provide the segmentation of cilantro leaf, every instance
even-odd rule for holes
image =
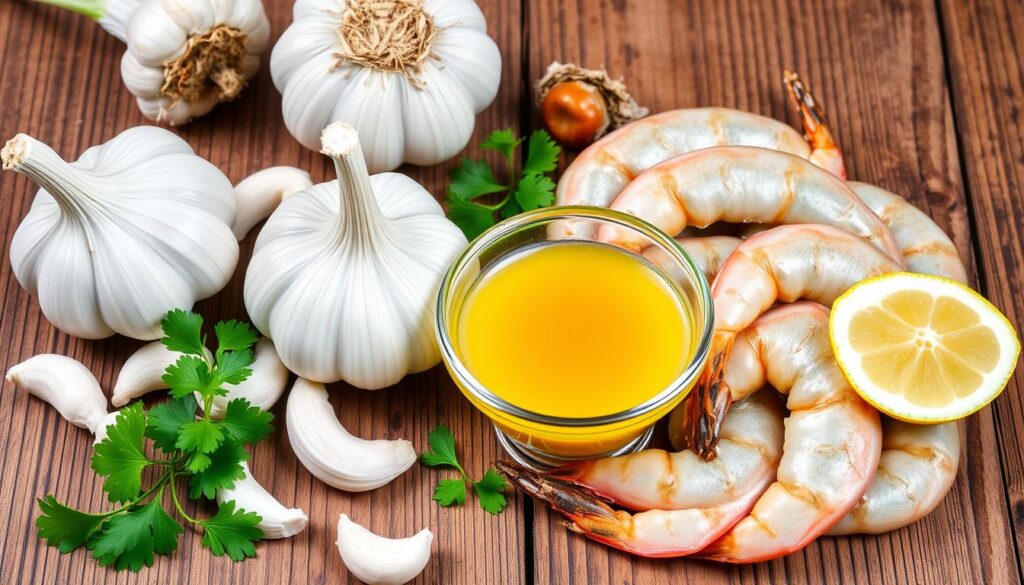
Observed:
[[[169,312],[161,322],[161,326],[165,336],[160,340],[168,349],[185,354],[203,356],[205,352],[201,332],[203,318],[199,314],[178,309]]]
[[[261,517],[255,513],[237,509],[234,501],[228,501],[221,504],[216,515],[212,518],[198,522],[204,527],[204,535],[201,543],[217,556],[228,555],[232,560],[239,561],[247,557],[255,557],[254,541],[259,540],[263,535],[263,531],[258,527]]]
[[[274,416],[270,413],[252,405],[245,399],[238,398],[229,401],[219,425],[229,435],[244,443],[257,443],[274,430],[272,423]]]
[[[473,486],[479,501],[481,508],[494,515],[499,514],[507,505],[507,501],[503,493],[508,486],[507,480],[493,469],[488,469],[480,480],[474,483]]]
[[[57,546],[61,553],[68,553],[87,543],[92,534],[98,529],[107,517],[102,514],[91,514],[79,511],[62,504],[51,494],[37,500],[40,509],[42,513],[36,520],[39,537],[45,539],[50,546]]]
[[[168,554],[177,548],[177,536],[184,531],[180,524],[165,512],[158,497],[139,507],[130,508],[128,512],[111,517],[102,530],[88,543],[93,555],[103,566],[115,565],[118,570],[128,568],[136,573],[144,566],[152,566],[155,554]]]
[[[528,174],[521,179],[514,194],[514,198],[524,212],[551,205],[554,201],[554,194],[555,184],[549,177],[542,175]]]
[[[161,380],[169,388],[171,395],[175,398],[182,398],[195,392],[205,395],[214,382],[209,366],[203,358],[192,355],[184,355],[179,357],[176,363],[167,367]]]
[[[142,449],[147,418],[141,402],[136,402],[120,410],[114,424],[107,427],[107,436],[93,448],[95,452],[91,460],[91,467],[100,475],[106,477],[103,488],[111,502],[127,502],[138,496],[141,491],[141,480],[142,472],[151,462]]]
[[[447,426],[442,424],[434,428],[428,435],[428,441],[431,451],[421,454],[421,461],[424,465],[433,467],[445,465],[460,468],[459,463],[457,458],[454,435]]]
[[[238,351],[247,350],[259,340],[259,334],[247,323],[234,320],[230,320],[225,322],[220,322],[215,325],[215,332],[218,342],[218,353],[229,351]]]
[[[545,130],[536,130],[531,135],[527,147],[528,155],[521,171],[523,175],[548,173],[555,170],[561,149]]]
[[[181,425],[176,443],[176,447],[181,450],[208,454],[214,451],[224,440],[224,433],[218,424],[208,419],[205,418],[187,422]]]
[[[453,505],[460,505],[464,503],[466,499],[467,493],[465,481],[462,478],[441,480],[436,486],[433,494],[433,498],[440,506],[447,507]]]
[[[186,462],[186,469],[191,473],[196,473],[201,472],[208,468],[211,464],[212,460],[210,456],[204,453],[198,452],[192,452]]]
[[[187,422],[194,421],[197,409],[197,404],[194,395],[190,394],[156,405],[149,410],[148,420],[144,435],[152,440],[154,445],[166,453],[170,453],[176,450],[177,436],[181,426]]]
[[[468,202],[472,199],[483,195],[507,191],[508,187],[499,183],[492,173],[491,169],[485,161],[474,161],[464,157],[460,162],[460,166],[451,170],[449,174],[452,181],[449,186],[448,191],[449,196]]]
[[[494,224],[493,210],[491,208],[467,202],[461,199],[450,196],[447,200],[448,206],[448,216],[451,221],[461,228],[468,240],[472,240]]]
[[[203,470],[192,475],[189,482],[189,497],[194,500],[201,496],[214,500],[218,489],[233,487],[235,481],[244,479],[245,474],[240,462],[249,459],[249,455],[246,451],[243,444],[232,440],[225,440],[216,450],[209,454],[210,464]]]
[[[494,130],[480,145],[481,149],[496,151],[500,153],[511,163],[514,158],[515,149],[524,139],[517,139],[513,129]]]
[[[218,357],[216,374],[220,382],[233,385],[241,383],[247,379],[252,375],[252,371],[249,367],[254,361],[253,353],[247,349],[242,350],[225,352]],[[219,386],[214,393],[218,395],[227,395],[227,390]]]

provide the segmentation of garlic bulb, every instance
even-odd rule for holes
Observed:
[[[207,113],[219,103],[234,100],[259,68],[261,54],[269,42],[270,28],[261,0],[104,0],[42,0],[95,18],[104,29],[128,46],[121,63],[122,80],[136,98],[139,107],[146,118],[178,126]]]
[[[42,187],[13,237],[10,253],[12,269],[20,284],[31,294],[37,296],[44,315],[58,328],[79,338],[98,339],[117,333],[139,339],[154,339],[161,336],[160,322],[169,309],[190,309],[196,301],[218,292],[231,278],[240,250],[230,228],[235,216],[235,202],[230,182],[216,167],[193,153],[188,144],[171,132],[155,127],[136,127],[123,132],[105,144],[87,149],[76,163],[65,163],[48,145],[19,133],[0,152],[3,168],[26,174]]]
[[[310,473],[327,484],[346,491],[359,492],[375,489],[388,483],[406,471],[418,458],[410,442],[406,440],[365,440],[351,435],[341,424],[335,415],[324,385],[299,378],[290,390],[286,410],[286,425],[290,443],[297,458]]]
[[[344,564],[353,575],[368,585],[399,585],[409,582],[422,572],[430,558],[433,535],[429,529],[424,528],[412,537],[397,539],[386,538],[378,535],[351,520],[346,514],[342,513],[339,519],[337,545]]]
[[[55,354],[39,354],[11,367],[6,374],[6,380],[25,390],[50,404],[57,409],[61,416],[76,426],[95,432],[108,415],[106,408],[107,402],[94,375],[80,362],[71,358]]]
[[[286,508],[260,484],[252,476],[248,465],[244,460],[241,464],[245,474],[244,479],[235,481],[232,488],[218,490],[216,497],[217,503],[234,500],[237,508],[256,513],[262,518],[258,525],[263,531],[263,539],[276,539],[290,537],[304,530],[309,520],[303,510],[296,508]]]
[[[294,21],[274,47],[270,67],[275,86],[281,93],[286,128],[307,148],[319,149],[321,131],[332,122],[343,121],[355,126],[364,138],[363,151],[371,172],[390,171],[404,162],[428,166],[451,158],[469,143],[475,116],[494,100],[500,79],[501,57],[495,42],[487,36],[485,19],[473,0],[306,0],[295,3]]]
[[[392,385],[408,373],[426,370],[440,361],[433,330],[433,306],[444,271],[467,242],[461,231],[444,217],[441,207],[423,188],[405,175],[390,173],[368,176],[355,129],[339,122],[324,130],[324,152],[334,158],[339,180],[319,184],[286,199],[262,227],[245,279],[244,302],[255,327],[272,339],[285,366],[303,378],[324,382],[343,380],[360,388],[374,389]]]
[[[308,172],[293,167],[283,166],[275,166],[256,172],[235,185],[234,190],[237,212],[233,228],[236,237],[240,242],[254,226],[272,213],[283,199],[295,193],[311,187],[313,183]]]

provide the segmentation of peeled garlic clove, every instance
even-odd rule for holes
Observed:
[[[410,538],[394,539],[382,537],[354,522],[344,513],[339,517],[337,545],[344,564],[353,575],[368,585],[397,585],[409,582],[423,571],[430,557],[433,534],[425,528]]]
[[[336,488],[354,492],[368,491],[386,484],[407,470],[418,458],[410,442],[406,440],[365,440],[349,434],[336,417],[323,385],[298,377],[289,394],[286,413],[286,423],[290,442],[297,458],[315,477]]]
[[[285,507],[259,483],[252,477],[248,464],[241,462],[246,478],[236,481],[233,488],[218,490],[216,498],[219,503],[233,500],[238,508],[258,514],[262,519],[258,526],[263,530],[263,539],[276,539],[290,537],[304,530],[308,522],[307,516],[301,509]]]
[[[157,390],[167,388],[161,379],[167,367],[175,363],[182,354],[170,350],[159,340],[145,345],[131,355],[122,367],[117,379],[110,402],[116,407],[120,407],[145,394]],[[212,359],[212,353],[206,349],[207,359]]]
[[[211,417],[221,419],[229,401],[238,398],[244,398],[252,405],[268,411],[277,401],[283,393],[287,383],[289,372],[280,359],[272,341],[264,336],[256,346],[254,363],[250,367],[253,373],[249,378],[239,384],[225,386],[229,393],[225,396],[216,396],[213,400],[211,411]]]
[[[69,357],[53,354],[40,354],[9,368],[5,379],[54,406],[63,417],[76,426],[95,432],[107,415],[107,402],[94,375],[83,364]]]
[[[286,166],[275,166],[257,172],[244,179],[235,186],[234,190],[236,201],[237,213],[232,230],[240,242],[253,226],[269,216],[283,200],[292,194],[311,187],[312,183],[309,173],[297,168]]]
[[[96,445],[105,439],[108,433],[108,427],[115,424],[117,416],[120,414],[120,410],[116,410],[105,415],[98,424],[94,430],[94,440],[93,444]]]

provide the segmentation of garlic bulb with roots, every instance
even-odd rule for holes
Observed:
[[[394,384],[407,374],[431,368],[440,358],[434,335],[433,307],[442,276],[454,257],[467,243],[460,229],[446,219],[436,200],[411,178],[393,172],[369,176],[355,129],[344,123],[335,123],[323,132],[323,152],[334,159],[338,180],[315,185],[284,200],[261,229],[245,279],[244,302],[254,325],[272,340],[284,365],[301,377],[320,382],[345,381],[362,389],[376,389]]]
[[[273,48],[270,67],[275,86],[281,93],[286,128],[307,148],[319,149],[320,131],[335,120],[352,124],[360,133],[364,155],[371,172],[390,171],[404,162],[428,166],[451,158],[467,145],[473,130],[475,116],[494,100],[500,79],[501,56],[495,43],[487,34],[484,16],[472,0],[304,0],[295,3],[294,21]]]
[[[230,181],[214,165],[194,154],[188,144],[171,132],[157,127],[136,127],[123,132],[106,143],[86,150],[77,162],[66,163],[49,146],[25,134],[17,134],[0,152],[3,168],[23,173],[41,186],[26,217],[17,228],[10,247],[11,268],[20,284],[37,298],[44,314],[57,328],[80,338],[95,339],[118,333],[141,340],[161,338],[161,320],[171,308],[190,309],[196,301],[220,291],[231,278],[240,252],[231,228],[235,215],[235,201]]]
[[[72,10],[94,18],[108,32],[126,44],[127,48],[121,63],[121,74],[126,87],[137,99],[139,108],[147,118],[172,125],[179,125],[207,113],[219,103],[235,99],[259,67],[261,54],[269,42],[270,28],[261,0],[36,0]]]

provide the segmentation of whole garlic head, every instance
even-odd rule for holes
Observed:
[[[392,386],[407,374],[432,368],[440,358],[434,335],[433,305],[444,271],[467,242],[460,229],[445,218],[441,208],[429,193],[407,176],[390,172],[369,177],[354,127],[339,122],[324,131],[324,152],[334,158],[339,180],[316,185],[285,199],[261,229],[245,278],[244,302],[254,325],[273,342],[284,365],[299,376],[322,383],[342,380],[366,390]]]
[[[390,171],[404,162],[428,166],[451,158],[469,142],[476,115],[494,100],[500,79],[501,57],[495,42],[487,35],[485,19],[473,0],[306,0],[295,3],[294,21],[274,47],[270,65],[274,84],[283,96],[283,113],[287,128],[306,148],[319,149],[321,131],[332,122],[341,121],[354,125],[363,137],[363,152],[371,172]]]
[[[56,327],[79,338],[98,339],[117,333],[139,339],[154,339],[162,336],[160,322],[169,309],[190,309],[197,300],[218,292],[229,281],[238,259],[239,248],[231,230],[235,214],[235,202],[231,183],[217,168],[194,153],[187,143],[169,131],[154,127],[138,127],[127,130],[106,143],[86,150],[78,161],[67,164],[48,145],[20,133],[0,151],[3,168],[26,174],[42,187],[13,237],[10,253],[12,269],[19,283],[31,294],[37,296],[43,313]]]

